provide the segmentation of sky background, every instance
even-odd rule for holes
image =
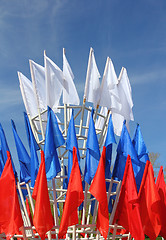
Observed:
[[[45,49],[47,54],[62,70],[62,52],[63,46],[66,50],[66,55],[75,76],[74,80],[82,103],[83,93],[90,47],[93,47],[98,68],[102,76],[108,55],[112,60],[118,76],[123,65],[127,70],[132,89],[134,106],[133,110],[135,121],[130,124],[131,131],[130,133],[132,138],[137,123],[139,123],[147,147],[149,152],[160,153],[159,161],[161,165],[166,166],[166,91],[166,0],[124,0],[32,0],[0,0],[0,121],[4,129],[11,152],[17,165],[18,163],[13,135],[11,125],[11,119],[14,120],[19,134],[26,146],[27,144],[23,115],[24,108],[17,75],[17,71],[21,72],[30,79],[29,62],[29,58],[42,65],[44,64],[43,55]]]

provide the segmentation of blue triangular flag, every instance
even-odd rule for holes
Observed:
[[[100,153],[98,141],[95,129],[93,118],[93,114],[94,110],[92,109],[89,126],[87,141],[86,147],[87,149],[86,154],[85,169],[84,176],[84,180],[89,184],[90,184],[92,179],[94,178],[98,165],[100,158]]]
[[[1,145],[0,147],[0,178],[2,173],[2,172],[5,165],[3,161],[2,152]]]
[[[0,125],[0,136],[1,144],[2,156],[4,164],[6,163],[7,157],[7,151],[8,151],[10,152],[7,142],[4,131],[3,130],[1,123]],[[15,169],[14,162],[13,164],[12,156],[11,156],[11,160],[14,173],[15,177],[16,179],[17,177],[17,173]],[[11,155],[11,153],[9,154]]]
[[[45,157],[46,173],[47,179],[48,181],[55,177],[61,170],[60,164],[56,148],[64,144],[65,141],[59,128],[57,120],[55,115],[51,108],[48,107],[48,117],[46,130],[45,139],[45,144],[44,149]]]
[[[114,166],[113,172],[113,176],[115,179],[122,180],[125,168],[127,157],[129,155],[130,155],[134,172],[135,178],[140,170],[140,165],[136,152],[134,148],[129,134],[126,126],[125,121],[124,121],[120,139],[119,142],[117,150],[117,154]]]
[[[15,125],[13,120],[11,120],[13,133],[15,141],[18,157],[20,165],[20,178],[21,182],[23,182],[28,183],[26,182],[30,181],[31,177],[29,176],[31,176],[30,163],[30,158],[20,138],[17,133]]]
[[[65,178],[63,180],[63,189],[67,189],[68,185],[68,180],[69,179]],[[67,169],[65,165],[64,166],[64,174],[67,178]]]
[[[72,110],[71,118],[69,124],[67,135],[66,144],[66,149],[69,150],[68,153],[68,182],[69,180],[71,171],[73,163],[73,147],[76,147],[77,151],[78,164],[79,163],[80,165],[80,158],[78,146],[76,135],[75,127],[74,122],[74,118],[73,113],[75,111]]]
[[[149,159],[148,152],[144,141],[143,138],[140,128],[139,124],[137,124],[137,127],[135,132],[134,137],[132,142],[137,154],[137,156],[140,162],[140,170],[137,175],[136,177],[136,181],[138,192],[139,190],[143,175],[146,163]]]

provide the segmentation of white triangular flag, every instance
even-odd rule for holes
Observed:
[[[115,110],[119,110],[121,109],[121,105],[118,91],[117,87],[118,81],[113,64],[110,58],[108,56],[107,60],[103,77],[101,85],[100,97],[99,104],[101,106],[107,107],[107,108],[112,110],[114,108]]]
[[[86,80],[84,94],[84,99],[85,97],[88,102],[92,102],[94,105],[94,107],[96,107],[98,103],[99,98],[100,84],[99,77],[100,79],[100,74],[97,67],[94,55],[94,50],[92,48],[90,49],[89,58],[87,71]]]
[[[100,131],[103,127],[106,115],[107,115],[108,111],[107,107],[101,107],[100,114],[96,122],[95,123],[95,127],[96,129],[100,129]],[[102,115],[105,117],[100,116]]]
[[[65,55],[65,53],[63,50],[63,72],[64,80],[63,97],[63,103],[66,104],[70,104],[79,105],[80,101],[79,98],[74,82],[73,83],[74,76],[69,64]]]
[[[45,71],[44,67],[38,64],[31,60],[29,60],[30,66],[31,76],[34,88],[34,91],[36,95],[38,106],[41,110],[43,110],[47,109],[46,101],[46,97],[45,80]]]
[[[64,84],[64,79],[63,74],[60,68],[49,58],[44,54],[45,69],[46,85],[46,101],[48,106],[54,110],[57,110],[57,108],[59,105],[59,103],[61,96]]]
[[[112,111],[112,118],[114,129],[116,135],[120,136],[123,124],[123,121],[126,120],[126,124],[129,131],[129,122],[130,120],[134,121],[133,113],[132,110],[133,106],[132,95],[131,87],[127,73],[126,69],[124,68],[122,68],[120,75],[120,80],[118,85],[118,89],[120,98],[122,105],[121,110],[119,111]]]

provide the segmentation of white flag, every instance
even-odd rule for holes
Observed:
[[[102,106],[107,107],[107,108],[112,110],[114,108],[115,110],[119,110],[121,109],[121,105],[118,91],[117,84],[118,86],[118,81],[113,64],[110,58],[108,56],[103,77],[101,85],[101,89],[100,96],[99,105]]]
[[[57,110],[57,106],[58,107],[64,84],[64,81],[63,74],[60,68],[50,59],[44,54],[45,65],[46,87],[46,97],[47,105],[54,110]]]
[[[84,98],[89,102],[91,102],[95,105],[93,106],[96,107],[98,103],[99,98],[100,84],[99,77],[100,79],[100,74],[97,67],[94,55],[94,51],[91,47],[89,55],[89,60],[88,64],[86,80],[84,94]]]
[[[101,107],[100,114],[102,115],[105,117],[101,117],[99,114],[99,116],[96,122],[95,123],[95,128],[98,129],[102,129],[104,124],[105,118],[108,112],[108,111],[107,107]]]
[[[36,100],[32,83],[29,79],[20,72],[18,72],[18,76],[20,84],[20,88],[23,100],[27,114],[30,114],[31,118],[36,117],[34,116],[38,115],[37,104]]]
[[[31,60],[29,60],[30,66],[31,76],[34,87],[34,90],[36,94],[38,105],[41,110],[43,110],[47,109],[46,101],[46,97],[45,80],[45,71],[44,67],[38,64]]]
[[[132,95],[131,87],[127,73],[126,69],[124,68],[122,68],[120,75],[120,81],[118,85],[118,89],[120,98],[122,105],[122,106],[120,111],[112,111],[112,119],[114,127],[114,132],[115,130],[116,135],[120,136],[123,124],[123,121],[126,120],[126,124],[129,131],[129,125],[128,125],[130,120],[134,121],[133,113],[132,110],[133,106]]]
[[[66,104],[70,104],[79,105],[80,101],[79,98],[74,82],[73,83],[74,76],[69,64],[66,58],[64,51],[63,52],[63,72],[64,80],[63,97],[63,103]]]

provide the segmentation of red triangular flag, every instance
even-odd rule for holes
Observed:
[[[32,196],[36,201],[35,206],[33,221],[34,225],[42,240],[45,239],[45,235],[53,226],[53,219],[51,211],[49,196],[48,191],[46,175],[45,168],[45,164],[44,153],[45,152],[41,151],[41,162],[38,174],[36,180]]]
[[[78,217],[77,208],[80,206],[84,199],[81,176],[78,162],[77,155],[76,151],[77,151],[75,147],[73,147],[73,164],[71,172],[68,186],[65,203],[63,212],[60,225],[58,237],[61,238],[66,234],[68,227],[74,225],[78,223]]]
[[[145,236],[144,235],[143,229],[140,216],[138,200],[137,189],[132,165],[131,161],[131,157],[128,155],[125,168],[122,184],[119,200],[114,219],[119,225],[123,226],[126,230],[126,231],[130,232],[132,237],[136,240],[144,240]]]
[[[4,168],[0,179],[0,233],[4,233],[6,234],[6,238],[9,239],[15,234],[19,232],[19,228],[23,226],[23,222],[21,214],[19,202],[16,188],[16,184],[11,161],[10,153],[7,150],[7,157],[8,157]]]
[[[161,229],[160,234],[165,240],[166,238],[166,185],[164,179],[163,167],[161,165],[160,169],[156,183],[156,185],[161,201],[161,209],[162,209],[160,217],[161,217]]]
[[[109,226],[109,221],[108,204],[106,191],[105,174],[105,160],[106,152],[106,148],[104,145],[102,153],[98,166],[97,170],[92,183],[89,190],[94,197],[96,198],[99,203],[98,209],[97,222],[96,224],[98,229],[104,238],[106,239],[108,234]]]
[[[150,161],[147,161],[146,164],[139,192],[140,210],[140,214],[144,232],[151,240],[155,240],[159,234],[161,229],[160,209],[160,205],[161,203],[160,199],[155,183],[154,178],[154,174],[152,165]]]

